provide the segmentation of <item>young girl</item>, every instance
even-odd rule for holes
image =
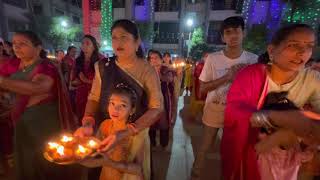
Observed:
[[[89,167],[94,167],[103,166],[100,176],[100,180],[135,180],[150,179],[150,163],[148,129],[147,129],[140,132],[134,136],[130,136],[125,138],[109,152],[103,154],[103,158],[87,160],[81,164]],[[98,133],[99,138],[103,139],[110,135],[128,128],[135,130],[135,127],[130,123],[135,113],[135,105],[137,100],[137,96],[134,90],[128,86],[120,83],[112,92],[109,100],[108,109],[107,109],[111,119],[107,119],[101,123]]]

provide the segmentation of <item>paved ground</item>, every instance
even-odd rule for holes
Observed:
[[[171,134],[171,138],[170,152],[161,150],[159,148],[153,151],[153,164],[155,171],[155,180],[189,180],[192,166],[197,148],[200,144],[201,138],[202,127],[200,122],[195,120],[188,117],[189,108],[189,104],[183,102],[185,98],[180,97],[178,105],[178,112],[180,112],[175,125]],[[220,159],[218,150],[218,143],[214,145],[212,143],[213,151],[208,154],[205,166],[206,168],[202,171],[202,175],[201,180],[220,180]]]

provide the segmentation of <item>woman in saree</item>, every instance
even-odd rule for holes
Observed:
[[[4,168],[4,174],[5,176],[9,175],[11,170],[13,166],[12,162],[13,144],[13,129],[12,125],[10,121],[10,108],[12,101],[12,99],[9,93],[4,91],[0,89],[0,150],[1,156],[0,154],[1,159],[0,163]],[[4,45],[1,41],[0,43],[0,72],[2,68],[8,61],[9,57],[5,50]]]
[[[76,179],[80,179],[81,173],[75,174],[77,167],[61,167],[47,161],[43,158],[43,151],[45,143],[50,137],[58,134],[64,129],[72,129],[76,128],[73,119],[72,112],[66,92],[66,88],[60,77],[56,68],[52,63],[45,59],[41,59],[39,56],[42,44],[37,35],[30,31],[22,31],[14,33],[13,40],[13,45],[15,53],[18,59],[11,60],[1,68],[0,79],[0,89],[10,92],[14,94],[14,104],[11,110],[11,120],[14,126],[14,147],[15,171],[16,179],[21,180]]]
[[[75,93],[76,115],[81,120],[84,114],[85,109],[89,93],[91,89],[92,84],[95,73],[94,64],[98,61],[104,58],[99,52],[98,44],[96,40],[93,36],[89,35],[85,35],[83,39],[82,38],[81,50],[80,54],[78,58],[76,58],[75,64],[71,77],[72,82],[70,83],[76,88]],[[79,121],[79,125],[81,124]]]
[[[138,98],[134,117],[132,117],[132,121],[124,130],[113,133],[106,137],[102,142],[101,151],[106,151],[111,149],[123,139],[131,136],[143,130],[147,130],[157,120],[162,111],[163,101],[160,86],[160,80],[155,70],[148,62],[143,59],[143,53],[140,46],[141,42],[136,24],[135,24],[129,20],[124,19],[115,21],[111,29],[112,37],[112,47],[116,56],[105,61],[101,61],[95,64],[95,77],[93,81],[93,85],[89,95],[84,117],[82,120],[82,124],[86,126],[77,130],[76,134],[80,136],[92,134],[94,125],[99,126],[102,121],[109,118],[109,114],[105,110],[108,98],[112,89],[118,84],[122,83],[126,84],[135,90]],[[150,147],[149,140],[147,143],[145,152],[149,152]]]
[[[149,134],[152,146],[157,146],[156,138],[157,130],[161,131],[160,132],[160,144],[164,150],[168,146],[169,142],[169,130],[171,126],[172,123],[174,122],[173,117],[174,114],[173,111],[175,103],[174,88],[174,80],[175,72],[166,65],[163,64],[162,56],[160,52],[155,50],[151,51],[149,58],[150,62],[150,63],[156,70],[160,79],[161,87],[162,94],[164,98],[164,111],[162,115],[158,121],[150,128]]]
[[[304,66],[310,58],[312,54],[312,50],[315,43],[315,34],[310,26],[303,24],[294,24],[282,28],[276,32],[268,46],[268,53],[270,62],[268,65],[260,64],[251,65],[240,72],[233,83],[227,97],[227,104],[225,114],[224,131],[221,146],[221,152],[223,172],[223,178],[227,180],[232,179],[236,179],[257,180],[261,179],[286,180],[296,179],[300,164],[303,160],[303,157],[299,156],[299,150],[295,151],[291,147],[284,150],[279,148],[280,143],[280,137],[271,144],[267,145],[263,139],[258,144],[259,128],[250,125],[250,118],[254,118],[258,114],[259,118],[268,119],[273,120],[274,116],[267,116],[260,110],[264,102],[266,95],[270,92],[277,92],[288,91],[287,98],[295,104],[298,108],[302,108],[306,104],[311,104],[315,112],[320,112],[320,79],[319,72],[308,69],[304,69]],[[284,111],[278,111],[277,114],[280,117],[286,116],[291,119],[296,118]],[[291,169],[285,169],[285,166],[279,167],[285,158]],[[290,131],[281,131],[281,136],[286,133],[290,134]],[[270,135],[270,138],[275,136]],[[300,112],[300,110],[295,111]]]

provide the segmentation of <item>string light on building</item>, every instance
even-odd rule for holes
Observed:
[[[101,3],[101,28],[100,26],[101,41],[104,43],[102,44],[106,46],[110,45],[111,43],[111,28],[113,20],[112,2],[112,0],[102,0]],[[109,47],[105,47],[107,48]]]

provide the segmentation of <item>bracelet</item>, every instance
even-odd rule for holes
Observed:
[[[93,126],[95,125],[95,119],[91,116],[84,116],[82,120],[83,127],[84,126],[86,127]]]
[[[266,114],[266,112],[260,111],[261,112],[256,112],[255,115],[255,119],[257,123],[263,127],[268,128],[268,129],[271,128],[273,129],[277,127],[275,126],[271,123],[269,118]]]
[[[134,135],[138,134],[139,131],[137,129],[134,123],[130,123],[127,125],[128,129],[132,131]]]

